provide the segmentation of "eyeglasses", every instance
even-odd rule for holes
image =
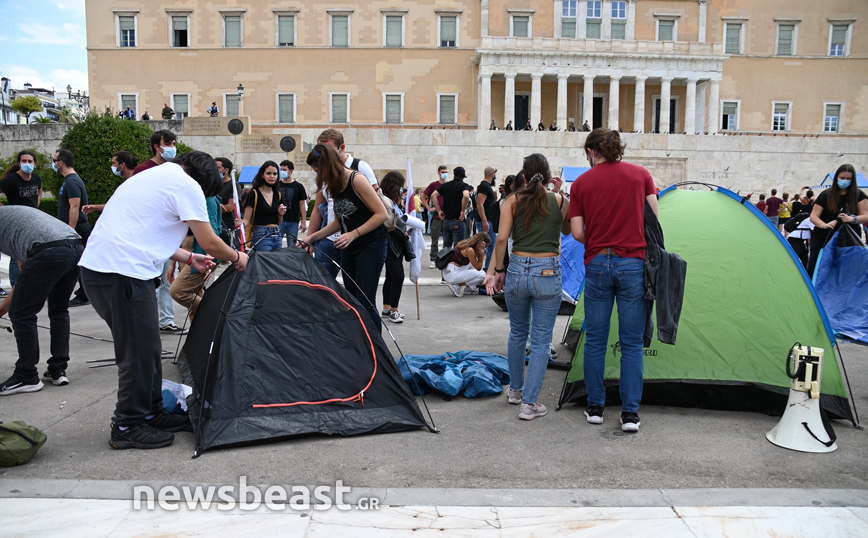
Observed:
[[[59,159],[53,159],[52,162],[57,163],[55,162],[60,162],[63,160]]]

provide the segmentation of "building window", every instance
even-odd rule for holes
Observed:
[[[791,23],[779,23],[777,27],[777,36],[776,55],[785,56],[796,55],[797,24]]]
[[[118,43],[120,48],[132,48],[136,47],[136,33],[137,15],[120,15],[117,17],[118,25]]]
[[[397,48],[404,47],[404,19],[403,15],[386,15],[384,18],[384,33],[385,37],[384,42],[384,47]]]
[[[134,113],[137,112],[138,107],[137,104],[138,94],[119,94],[120,108],[121,111],[125,110],[128,106],[132,109]]]
[[[721,130],[738,130],[738,114],[739,102],[730,102],[724,101],[722,104],[722,115]]]
[[[439,47],[457,47],[458,23],[458,16],[453,16],[441,15],[439,18]]]
[[[295,123],[295,94],[278,94],[277,99],[278,118],[277,119],[279,123]]]
[[[841,125],[840,125],[842,105],[839,103],[825,103],[824,124],[823,132],[835,132],[833,133],[841,132]]]
[[[189,47],[189,19],[187,15],[171,15],[172,33],[172,47]]]
[[[726,22],[725,25],[725,53],[734,55],[743,54],[742,45],[742,38],[741,40],[743,24],[741,23]]]
[[[224,111],[226,117],[238,117],[240,114],[240,99],[237,93],[232,94],[224,94]]]
[[[676,41],[677,31],[677,21],[672,19],[657,19],[657,41]]]
[[[227,15],[229,14],[223,16],[224,20],[224,47],[243,47],[243,37],[242,15]]]
[[[403,94],[384,94],[384,123],[400,124],[403,123]]]
[[[601,38],[602,17],[602,0],[588,0],[587,4],[586,37],[590,39],[597,39]]]
[[[349,93],[330,93],[331,109],[330,123],[349,123]]]
[[[437,113],[438,117],[438,123],[443,124],[457,124],[457,94],[438,94],[438,109]]]
[[[278,15],[277,20],[277,43],[279,47],[291,47],[295,46],[295,27],[296,19],[295,15]]]
[[[331,16],[331,47],[349,47],[349,36],[350,14],[336,14]]]
[[[512,37],[531,37],[530,28],[530,17],[526,15],[511,15],[512,23]]]
[[[788,131],[790,123],[789,119],[791,106],[790,103],[785,103],[777,102],[773,104],[772,131]]]
[[[569,38],[576,38],[578,8],[578,4],[577,0],[563,0],[562,5],[562,13],[561,22],[562,26],[561,33],[562,37]]]
[[[830,31],[830,50],[829,55],[835,57],[835,56],[840,57],[849,56],[849,51],[847,45],[850,24],[832,24]]]
[[[627,1],[612,1],[611,16],[611,38],[621,40],[626,39],[627,5]]]
[[[189,116],[189,94],[172,94],[172,107],[175,112],[175,119],[183,119]]]

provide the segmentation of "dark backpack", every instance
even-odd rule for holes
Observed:
[[[445,269],[452,260],[453,258],[454,252],[453,248],[445,248],[440,250],[435,261],[435,267],[441,270]]]
[[[810,217],[810,213],[802,212],[797,215],[793,216],[784,224],[784,228],[786,232],[791,232],[795,231],[798,227],[805,219]]]

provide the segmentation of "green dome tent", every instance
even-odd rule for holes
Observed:
[[[718,409],[750,410],[778,414],[784,410],[790,383],[784,367],[788,351],[795,342],[825,349],[821,394],[824,408],[834,416],[853,420],[835,347],[835,337],[808,276],[785,239],[757,209],[740,195],[723,188],[706,191],[681,190],[673,186],[660,193],[659,210],[667,250],[681,255],[688,263],[685,293],[676,346],[666,345],[655,339],[645,351],[644,393],[642,403]],[[585,404],[587,397],[583,369],[584,339],[579,336],[577,348],[558,405],[570,402]],[[617,306],[613,312],[605,374],[608,403],[618,403],[619,349]],[[581,332],[584,315],[584,301],[580,299],[569,330]]]

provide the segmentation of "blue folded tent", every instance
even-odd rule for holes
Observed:
[[[865,176],[865,175],[861,173],[856,173],[857,184],[857,188],[863,189],[868,188],[868,181]],[[823,181],[819,187],[823,188],[827,188],[832,186],[834,178],[834,172],[826,175]]]
[[[832,238],[822,251],[817,267],[814,285],[819,299],[825,310],[832,328],[836,334],[864,344],[868,344],[868,248],[849,226],[843,226]]]
[[[238,184],[247,184],[252,183],[255,177],[258,172],[260,167],[256,166],[243,166],[240,174],[238,180]]]

